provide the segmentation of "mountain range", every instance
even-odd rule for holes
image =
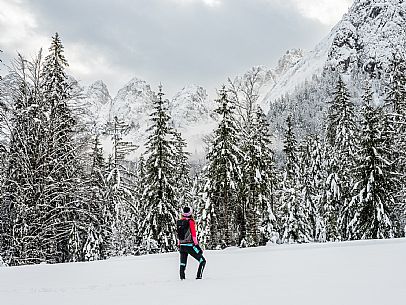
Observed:
[[[272,113],[275,118],[279,114],[274,105],[279,102],[285,103],[284,97],[297,95],[300,91],[313,89],[320,105],[318,112],[323,113],[327,97],[324,91],[330,87],[319,84],[328,81],[340,74],[351,84],[361,84],[366,78],[374,83],[378,96],[383,96],[382,85],[385,81],[385,73],[393,56],[404,52],[406,32],[406,3],[402,0],[355,0],[349,10],[325,38],[313,50],[305,51],[298,49],[289,50],[280,59],[276,67],[270,68],[263,66],[257,67],[260,72],[258,103],[266,113]],[[94,124],[101,132],[107,123],[115,117],[129,125],[129,131],[122,137],[140,146],[131,158],[135,158],[141,153],[148,134],[149,118],[152,109],[151,100],[156,94],[149,84],[138,78],[133,78],[119,90],[113,99],[103,81],[98,81],[85,89],[86,102],[88,103]],[[168,107],[172,120],[172,125],[181,132],[188,144],[187,150],[192,154],[190,158],[199,159],[204,157],[205,139],[216,126],[216,120],[212,113],[216,106],[214,101],[209,98],[206,89],[197,85],[191,85],[183,88],[168,101]],[[110,149],[108,136],[103,136],[106,152]],[[247,74],[235,77],[236,81],[244,79]],[[319,115],[316,113],[309,113],[310,117]],[[354,85],[357,89],[361,86]]]

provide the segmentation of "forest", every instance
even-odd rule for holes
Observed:
[[[74,80],[66,72],[67,63],[61,38],[56,33],[45,57],[41,52],[31,61],[20,55],[14,61],[9,74],[0,81],[1,130],[0,155],[0,259],[9,265],[87,261],[104,259],[114,256],[177,251],[176,222],[183,206],[193,206],[201,246],[207,249],[223,249],[230,246],[253,247],[274,243],[304,243],[404,237],[406,228],[406,175],[406,60],[398,54],[393,54],[389,68],[382,77],[384,86],[380,87],[366,76],[362,78],[361,94],[355,94],[353,77],[336,73],[316,79],[292,95],[273,102],[267,114],[258,105],[258,71],[254,67],[240,83],[230,80],[218,90],[216,116],[218,124],[207,142],[207,155],[201,167],[190,161],[187,145],[181,134],[172,125],[162,85],[150,101],[153,106],[146,144],[123,142],[120,135],[126,128],[126,123],[115,119],[103,131],[111,136],[112,152],[107,159],[100,140],[101,134],[84,123],[85,107]],[[145,146],[145,152],[134,161],[125,157],[136,146]],[[322,83],[325,91],[321,102],[312,100],[321,98],[319,91],[311,92]],[[283,148],[278,150],[274,143],[280,140]]]

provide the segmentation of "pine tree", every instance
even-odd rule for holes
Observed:
[[[84,207],[88,212],[89,217],[87,222],[88,226],[87,235],[83,245],[84,257],[85,260],[93,260],[104,259],[108,257],[112,254],[112,231],[115,214],[115,208],[108,195],[108,186],[107,179],[108,171],[104,160],[102,147],[98,136],[95,136],[94,143],[90,156],[91,163],[90,172],[87,178],[84,190],[86,195],[84,202]]]
[[[327,176],[323,211],[326,224],[326,232],[328,240],[340,240],[345,237],[349,215],[345,213],[348,212],[348,204],[350,200],[350,190],[353,183],[353,179],[351,173],[353,166],[353,156],[357,148],[356,139],[357,131],[355,106],[351,99],[347,88],[341,77],[339,77],[336,89],[333,93],[333,99],[329,106],[327,121],[327,141],[329,145],[328,150]]]
[[[142,233],[147,251],[152,252],[164,252],[176,250],[176,238],[174,229],[179,209],[178,203],[176,201],[176,183],[175,179],[176,169],[176,165],[174,159],[176,154],[172,138],[171,140],[172,131],[169,125],[170,118],[167,109],[166,101],[163,98],[162,86],[160,86],[157,100],[153,100],[154,111],[151,115],[152,126],[149,129],[150,134],[147,142],[147,159],[145,169],[145,186],[142,204],[145,214],[142,225]]]
[[[189,175],[190,171],[190,166],[188,162],[189,157],[189,153],[185,151],[187,144],[179,132],[175,131],[173,132],[174,150],[174,161],[176,173],[175,176],[176,199],[179,206],[190,206],[191,202],[191,191],[192,185],[191,180]]]
[[[243,179],[242,183],[244,220],[245,229],[242,233],[243,243],[249,246],[256,246],[266,243],[276,231],[276,221],[273,210],[273,190],[275,175],[274,176],[273,152],[270,147],[271,141],[269,131],[269,126],[265,115],[260,107],[258,107],[255,114],[252,124],[252,131],[248,136],[242,149],[243,155]]]
[[[1,247],[6,250],[5,257],[13,265],[36,263],[46,260],[45,250],[48,246],[44,232],[43,212],[44,200],[42,196],[43,184],[42,168],[43,158],[44,120],[42,105],[43,99],[40,88],[41,52],[34,62],[29,62],[20,55],[16,63],[16,69],[13,74],[15,80],[15,87],[11,88],[13,99],[12,117],[11,122],[12,127],[10,132],[11,136],[8,165],[3,191],[2,202],[2,211],[4,215],[2,222]]]
[[[312,230],[312,239],[315,241],[322,242],[326,241],[325,211],[323,209],[324,190],[323,187],[326,179],[325,158],[325,146],[316,135],[308,135],[300,145],[298,157],[299,163],[299,177],[301,188],[302,199],[308,212],[309,217]]]
[[[368,86],[363,97],[364,103],[362,111],[363,118],[360,139],[360,149],[357,154],[355,172],[357,180],[354,186],[354,195],[349,207],[354,212],[353,217],[349,225],[348,237],[352,239],[371,239],[390,238],[394,236],[394,227],[393,223],[395,199],[393,195],[392,190],[397,188],[399,181],[397,175],[392,172],[392,164],[390,160],[390,156],[391,152],[386,145],[385,136],[385,117],[383,113],[382,107],[374,107],[371,90]]]
[[[133,185],[129,185],[127,180],[122,175],[123,171],[114,165],[116,164],[110,156],[108,169],[107,184],[107,196],[110,206],[114,208],[112,230],[112,248],[111,252],[115,255],[134,255],[139,254],[140,250],[139,243],[139,236],[138,215],[140,212],[136,204],[136,198],[133,193]]]
[[[293,130],[292,121],[289,115],[286,122],[287,126],[284,142],[284,152],[286,157],[286,161],[283,176],[283,180],[278,198],[280,202],[282,227],[282,238],[283,242],[297,242],[299,243],[311,241],[312,231],[309,214],[306,205],[306,201],[302,192],[302,188],[299,177],[298,154],[298,145]]]
[[[46,217],[50,228],[49,237],[54,244],[48,247],[50,261],[60,262],[77,261],[83,260],[83,254],[81,250],[83,245],[83,240],[88,233],[84,221],[84,210],[78,195],[75,191],[81,183],[79,178],[83,175],[77,161],[77,148],[74,138],[74,130],[76,122],[69,105],[72,99],[71,90],[65,70],[68,64],[64,55],[63,46],[57,32],[52,39],[49,56],[46,56],[43,71],[43,87],[45,106],[47,111],[48,121],[46,140],[46,161],[44,165],[44,171],[45,183],[44,194],[47,206]]]
[[[219,93],[219,106],[215,111],[220,117],[219,125],[214,132],[214,138],[207,156],[208,163],[205,171],[206,181],[204,190],[205,196],[205,212],[202,220],[206,229],[205,235],[207,239],[205,240],[206,246],[212,248],[232,246],[238,243],[237,215],[239,204],[237,194],[241,178],[241,170],[240,166],[241,154],[239,149],[235,119],[233,115],[234,107],[228,98],[226,90],[224,86]]]
[[[393,194],[399,204],[395,206],[396,215],[397,237],[404,236],[405,233],[404,228],[406,227],[405,198],[406,191],[405,187],[406,183],[405,167],[406,159],[406,73],[406,60],[399,54],[393,54],[389,67],[388,76],[389,80],[386,87],[385,112],[387,126],[386,127],[386,145],[390,148],[391,152],[390,159],[393,165],[392,171],[398,173],[402,182],[397,189],[393,189]]]

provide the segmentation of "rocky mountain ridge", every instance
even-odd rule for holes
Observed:
[[[356,0],[349,10],[327,36],[312,50],[306,52],[300,49],[288,50],[273,69],[263,66],[257,67],[258,71],[259,104],[266,113],[272,110],[274,116],[278,118],[277,110],[271,109],[271,105],[286,95],[300,95],[302,91],[312,91],[312,98],[317,105],[310,105],[313,111],[322,111],[325,103],[327,86],[323,84],[323,79],[333,78],[334,75],[340,74],[353,81],[361,75],[378,83],[384,82],[385,72],[394,53],[404,52],[406,44],[406,5],[404,0]],[[131,128],[124,137],[142,147],[147,138],[147,129],[149,125],[149,115],[152,109],[151,100],[155,95],[149,84],[135,77],[120,90],[115,98],[111,98],[105,85],[101,82],[97,82],[88,88],[87,95],[98,115],[97,122],[106,122],[115,116],[129,124]],[[173,122],[173,126],[181,131],[189,145],[188,150],[193,154],[191,158],[202,158],[205,146],[203,140],[216,127],[216,122],[212,114],[215,104],[208,96],[205,89],[195,84],[182,89],[169,101],[168,106]],[[243,82],[250,72],[234,78],[234,82]],[[322,117],[322,114],[313,114],[317,117]],[[141,147],[136,155],[142,151]]]

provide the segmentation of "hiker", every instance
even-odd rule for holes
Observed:
[[[178,244],[179,248],[180,256],[180,279],[183,280],[185,279],[185,271],[187,263],[188,253],[197,260],[200,262],[199,267],[197,273],[196,279],[202,279],[202,274],[205,267],[206,261],[203,256],[203,252],[198,243],[196,233],[195,222],[192,216],[193,211],[191,207],[183,207],[181,215],[181,219],[177,221]]]

